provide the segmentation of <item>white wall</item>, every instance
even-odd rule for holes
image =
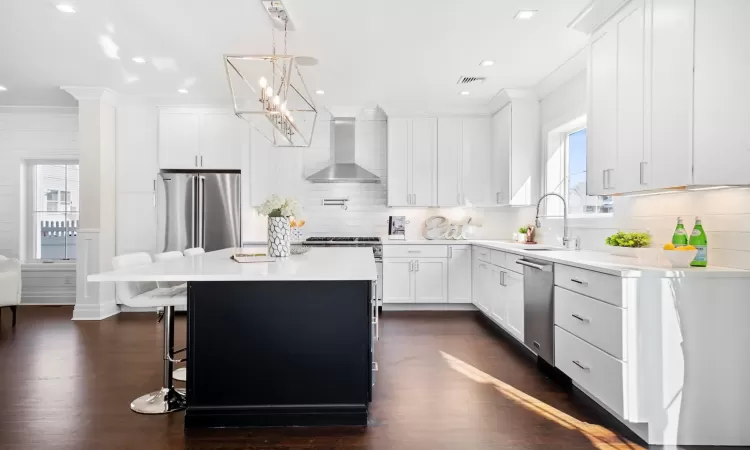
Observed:
[[[608,217],[570,218],[571,235],[581,237],[583,249],[605,250],[604,238],[620,230],[627,231],[646,231],[652,234],[653,245],[658,246],[670,241],[678,216],[683,217],[687,229],[691,230],[695,216],[700,216],[708,236],[709,248],[709,264],[750,270],[750,189],[736,189],[673,193],[636,197],[614,197],[614,214]],[[548,148],[546,141],[550,131],[586,113],[586,82],[585,71],[578,75],[549,94],[541,101],[541,111],[544,148]],[[543,226],[539,233],[539,242],[559,244],[562,236],[562,220],[558,218],[542,219]],[[518,209],[517,223],[532,223],[534,218],[534,208]]]

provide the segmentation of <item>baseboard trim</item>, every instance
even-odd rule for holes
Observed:
[[[92,304],[82,305],[76,304],[74,308],[72,320],[76,321],[93,320],[102,320],[120,313],[120,308],[114,303],[104,304],[106,305]]]
[[[382,303],[382,311],[477,311],[477,308],[472,304],[447,304],[443,303],[429,304],[420,304],[408,303],[404,304],[398,303]]]

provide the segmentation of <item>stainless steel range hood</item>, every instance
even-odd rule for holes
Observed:
[[[307,177],[308,181],[315,183],[377,183],[381,181],[377,176],[356,164],[355,159],[355,118],[336,118],[331,120],[331,144],[333,160],[333,164]]]

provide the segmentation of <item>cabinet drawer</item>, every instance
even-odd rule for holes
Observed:
[[[626,363],[616,359],[555,325],[555,366],[563,372],[600,402],[612,409],[620,417],[626,418],[625,399]]]
[[[595,298],[620,307],[626,307],[623,302],[622,287],[622,278],[592,271],[558,264],[554,264],[554,273],[555,285]]]
[[[609,304],[556,286],[554,290],[554,308],[555,324],[569,332],[620,360],[626,361],[625,316],[625,310]]]
[[[473,251],[475,257],[479,260],[487,263],[491,263],[491,250],[486,248],[480,247],[475,247]]]
[[[447,258],[448,254],[447,245],[383,245],[383,257],[386,258],[396,257],[411,258]]]
[[[502,266],[507,269],[514,272],[519,273],[523,273],[523,267],[515,262],[523,257],[517,254],[509,253],[505,253],[505,260]]]
[[[504,267],[505,263],[506,255],[506,253],[501,251],[495,250],[490,250],[491,254],[489,262],[493,264],[494,265]]]

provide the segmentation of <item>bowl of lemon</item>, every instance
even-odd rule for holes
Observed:
[[[697,249],[691,245],[677,247],[670,243],[663,245],[664,253],[673,268],[686,268],[690,267],[690,263],[694,260],[697,254]]]

